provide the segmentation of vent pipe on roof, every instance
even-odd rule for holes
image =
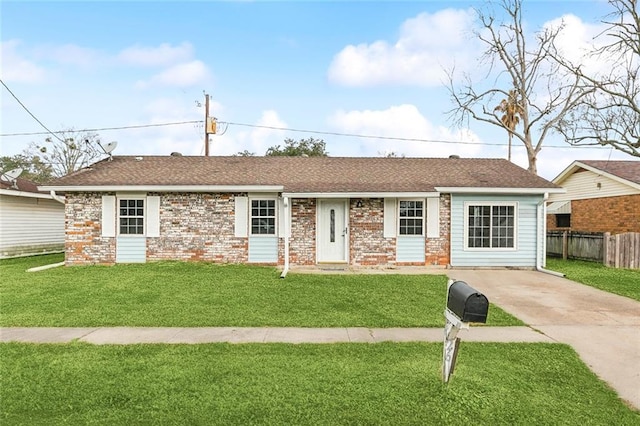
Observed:
[[[181,157],[182,155],[182,153],[178,152],[171,152],[170,156],[175,157]]]
[[[461,156],[457,155],[453,154],[455,155],[451,155],[450,154],[449,159],[460,159],[460,157]]]

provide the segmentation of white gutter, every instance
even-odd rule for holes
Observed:
[[[290,246],[289,242],[290,224],[291,219],[290,214],[289,197],[283,196],[284,214],[284,234],[285,238],[284,245],[284,268],[280,276],[280,278],[284,279],[289,271],[289,266]]]
[[[334,199],[355,198],[398,198],[402,197],[409,198],[416,198],[420,197],[427,198],[436,198],[440,196],[440,192],[283,192],[282,195],[291,198],[330,198]]]
[[[43,185],[38,186],[39,190],[52,190],[70,192],[162,192],[258,192],[262,193],[267,192],[280,192],[284,189],[282,185],[110,185],[64,186],[52,186]]]
[[[65,202],[64,198],[61,197],[56,195],[55,190],[51,190],[50,193],[51,196],[53,200],[57,201],[60,203],[65,204]]]
[[[36,267],[31,268],[26,270],[26,272],[36,272],[40,271],[57,267],[64,266],[65,262],[63,262],[65,261],[53,264],[52,264]]]
[[[481,187],[436,187],[435,189],[442,193],[471,193],[476,194],[480,193],[485,194],[534,194],[563,193],[567,192],[564,188],[503,188],[489,187],[485,188]]]
[[[36,193],[32,192],[22,191],[11,189],[0,189],[0,195],[14,196],[21,197],[29,198],[46,199],[51,199],[51,196],[49,194],[41,193]]]
[[[538,232],[539,238],[542,237],[542,244],[536,244],[536,264],[535,269],[540,272],[547,273],[556,276],[565,277],[565,274],[558,272],[545,269],[542,264],[542,256],[546,256],[546,202],[548,198],[548,193],[545,193],[542,201],[537,206]]]

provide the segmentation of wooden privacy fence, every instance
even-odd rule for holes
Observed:
[[[640,233],[628,233],[613,235],[609,233],[596,233],[561,231],[548,231],[547,236],[547,255],[561,257],[565,259],[580,259],[601,262],[607,266],[619,268],[640,268]]]
[[[604,250],[603,257],[603,263],[607,266],[618,268],[630,268],[635,269],[640,268],[640,233],[627,233],[612,235],[605,233],[603,237],[603,246]]]
[[[572,232],[570,231],[549,231],[547,234],[547,255],[561,257],[564,259],[577,259],[603,262],[603,241],[604,237],[603,233]]]

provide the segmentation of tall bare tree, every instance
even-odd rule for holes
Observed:
[[[511,155],[512,139],[515,129],[524,113],[524,109],[518,98],[515,90],[510,90],[508,97],[502,100],[499,105],[494,108],[494,111],[502,112],[503,114],[500,118],[501,123],[506,129],[508,133],[508,160],[511,161]]]
[[[510,136],[521,142],[526,149],[530,171],[537,174],[537,156],[542,148],[545,138],[554,127],[575,105],[583,95],[580,79],[568,73],[561,74],[562,67],[552,60],[556,48],[555,44],[562,27],[546,27],[537,32],[533,43],[529,44],[530,39],[523,26],[522,0],[500,0],[498,9],[503,12],[503,20],[491,9],[476,9],[478,26],[473,33],[485,47],[480,62],[488,67],[488,75],[475,79],[469,74],[463,74],[459,81],[454,68],[450,70],[448,87],[454,106],[450,113],[451,121],[459,126],[467,126],[470,119],[491,124],[507,130]],[[498,87],[511,87],[522,106],[520,117],[523,129],[509,128],[503,121],[498,111],[492,107],[500,99],[509,98],[509,92]]]
[[[99,138],[98,134],[90,132],[75,131],[74,129],[69,129],[61,132],[57,132],[55,138],[51,137],[46,138],[43,144],[31,143],[25,153],[35,156],[39,156],[42,161],[50,166],[54,177],[60,177],[87,166],[98,160],[104,153],[99,145]]]
[[[594,41],[599,44],[587,59],[596,59],[598,64],[607,64],[598,70],[590,71],[580,64],[572,63],[560,54],[555,57],[559,64],[580,79],[586,87],[590,89],[588,95],[582,98],[571,114],[557,122],[557,130],[564,135],[567,141],[574,145],[598,145],[609,146],[633,156],[640,157],[640,16],[638,12],[638,0],[608,0],[614,11],[601,21],[607,25],[607,29],[598,35]]]

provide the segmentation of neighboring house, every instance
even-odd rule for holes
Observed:
[[[505,160],[497,159],[420,158],[262,157],[117,156],[68,175],[40,188],[64,192],[66,197],[66,264],[80,264],[158,261],[167,259],[281,265],[334,265],[392,267],[400,265],[436,265],[460,267],[499,266],[532,268],[544,264],[544,242],[545,232],[544,201],[546,194],[561,191],[559,187]]]
[[[48,193],[39,192],[35,183],[18,178],[11,182],[0,180],[0,258],[5,258],[57,252],[62,252],[64,248],[65,236],[65,209],[63,200],[57,201]]]
[[[564,230],[584,232],[608,232],[614,234],[630,232],[640,232],[640,161],[575,161],[552,181],[566,189],[566,193],[550,195],[547,210],[547,225],[549,230]]]

